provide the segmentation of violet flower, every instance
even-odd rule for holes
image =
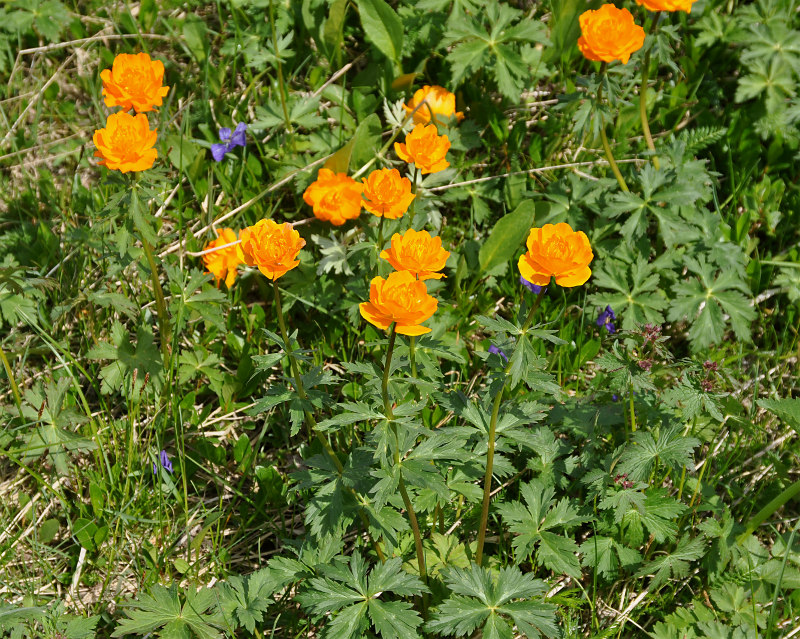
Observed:
[[[245,147],[246,143],[246,133],[247,124],[240,121],[232,132],[230,128],[224,127],[219,129],[219,137],[222,143],[216,143],[211,145],[211,152],[214,160],[218,162],[222,161],[227,153],[233,150],[234,147],[239,146]]]
[[[598,327],[605,327],[609,334],[612,334],[616,332],[616,328],[613,322],[616,320],[616,316],[610,305],[607,305],[606,309],[600,313],[596,323]]]
[[[161,450],[159,458],[160,464],[162,467],[170,473],[173,473],[173,467],[171,462],[165,450]],[[153,470],[153,474],[157,474],[157,465],[154,460],[152,470]]]
[[[534,284],[526,279],[522,276],[520,276],[520,283],[527,288],[532,292],[537,295],[541,293],[544,287]]]
[[[505,353],[492,343],[489,347],[488,351],[489,353],[498,354],[507,362],[508,362],[508,358]]]

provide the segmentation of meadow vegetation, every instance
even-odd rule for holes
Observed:
[[[615,5],[573,0],[139,0],[8,0],[0,8],[0,632],[15,638],[159,637],[163,639],[416,637],[734,639],[800,637],[800,388],[798,384],[800,309],[800,11],[793,0],[622,0]]]

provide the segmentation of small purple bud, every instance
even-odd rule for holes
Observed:
[[[529,281],[522,276],[520,276],[520,283],[527,288],[532,292],[537,295],[541,293],[544,287],[533,283]]]
[[[493,344],[491,344],[488,349],[489,353],[498,354],[508,363],[508,359],[504,352],[498,348],[498,347]]]
[[[596,323],[598,327],[605,327],[609,334],[612,334],[616,332],[616,328],[613,322],[616,318],[616,315],[610,305],[607,305],[605,309],[599,315]]]
[[[160,451],[159,459],[161,467],[162,467],[170,473],[173,473],[173,467],[171,462],[165,450]],[[157,465],[154,460],[152,467],[153,474],[157,474]]]

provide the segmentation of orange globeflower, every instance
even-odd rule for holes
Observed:
[[[411,132],[405,137],[405,143],[395,143],[394,147],[397,154],[404,161],[415,164],[422,174],[438,172],[447,168],[449,164],[445,157],[450,147],[449,138],[445,135],[439,136],[435,125],[429,125],[417,124]]]
[[[587,236],[581,231],[573,231],[569,224],[560,223],[555,225],[547,224],[541,228],[532,228],[527,241],[528,252],[519,257],[518,266],[522,276],[532,284],[543,286],[550,282],[551,277],[555,276],[557,286],[572,287],[584,284],[592,274],[589,265],[594,257]]]
[[[659,11],[666,11],[670,12],[679,11],[690,13],[692,4],[696,0],[636,0],[637,4],[644,7],[649,10],[654,12]]]
[[[203,261],[208,271],[214,275],[218,287],[223,278],[229,289],[234,282],[237,274],[237,267],[243,261],[238,252],[236,244],[202,255]],[[218,238],[208,243],[203,249],[206,250],[233,243],[237,241],[237,234],[232,228],[216,229]]]
[[[154,147],[157,137],[157,130],[150,130],[147,115],[141,114],[134,116],[126,112],[117,112],[108,116],[105,129],[96,130],[93,137],[93,141],[97,149],[94,156],[102,158],[99,164],[104,165],[109,169],[118,170],[124,173],[149,169],[153,164],[158,154]]]
[[[303,195],[304,201],[313,208],[314,216],[323,221],[329,221],[336,226],[344,224],[346,220],[359,217],[363,201],[361,195],[364,186],[343,173],[336,173],[323,167],[319,172],[316,181],[309,185]]]
[[[370,302],[360,303],[360,313],[367,321],[384,330],[396,321],[396,332],[404,335],[415,336],[427,333],[432,329],[419,325],[434,314],[439,302],[428,294],[425,283],[416,279],[407,271],[392,272],[386,279],[379,276],[372,279],[370,289]]]
[[[237,246],[239,257],[249,266],[257,266],[263,275],[272,280],[276,280],[299,264],[297,256],[306,243],[289,223],[278,224],[271,219],[261,219],[253,226],[247,227],[240,232],[241,243]]]
[[[626,65],[632,53],[642,48],[645,38],[645,33],[643,28],[635,23],[632,14],[626,9],[618,9],[612,4],[604,4],[597,10],[587,10],[578,17],[582,34],[578,40],[578,48],[588,60],[610,62],[617,59]]]
[[[403,106],[407,113],[413,113],[412,119],[415,124],[426,124],[432,121],[431,112],[435,123],[446,124],[454,117],[459,121],[463,120],[464,116],[462,112],[456,112],[455,95],[444,88],[436,85],[432,86],[425,85],[415,92],[409,104]],[[424,101],[427,102],[415,111],[413,110]]]
[[[116,56],[111,69],[106,69],[101,72],[104,100],[107,107],[121,106],[124,111],[133,108],[139,113],[152,111],[154,107],[162,105],[162,98],[168,94],[169,86],[162,86],[164,71],[164,64],[158,60],[152,60],[147,53],[142,52],[137,54],[127,54],[123,53]]]
[[[384,169],[372,171],[369,176],[363,180],[364,188],[363,194],[365,199],[363,206],[371,213],[379,217],[384,217],[390,219],[398,219],[405,213],[415,196],[411,191],[411,183],[409,179],[401,176],[397,169]]]
[[[391,239],[391,249],[381,251],[380,257],[389,261],[392,267],[399,271],[407,271],[420,280],[433,279],[441,279],[445,275],[438,272],[443,269],[450,253],[441,247],[441,237],[431,237],[427,231],[416,231],[408,228],[404,235],[394,234]]]

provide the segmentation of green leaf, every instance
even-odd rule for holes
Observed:
[[[127,618],[121,620],[111,637],[119,637],[131,634],[145,635],[161,628],[160,637],[196,637],[200,639],[220,639],[223,635],[218,629],[222,620],[217,611],[209,612],[212,608],[216,608],[216,592],[210,589],[204,589],[198,592],[191,589],[187,591],[185,603],[181,604],[177,589],[174,585],[168,589],[156,584],[149,594],[143,594],[133,603],[123,609]]]
[[[784,398],[780,399],[761,399],[757,400],[757,404],[761,407],[775,414],[796,431],[800,434],[800,399],[796,398]]]
[[[656,588],[668,580],[670,576],[674,578],[681,578],[688,574],[690,562],[698,560],[703,556],[705,549],[705,544],[701,536],[691,540],[688,536],[682,538],[675,550],[655,559],[646,565],[635,576],[640,577],[652,574],[651,588]]]
[[[383,601],[387,593],[407,596],[429,591],[418,578],[402,571],[402,558],[394,557],[375,567],[370,574],[367,564],[357,551],[347,562],[338,557],[330,566],[320,568],[323,576],[309,579],[297,599],[303,607],[317,615],[335,614],[331,623],[326,626],[326,637],[341,639],[361,637],[371,621],[379,635],[385,639],[415,639],[419,636],[416,629],[423,621],[408,603]]]
[[[518,249],[528,235],[534,222],[535,214],[535,203],[531,200],[524,200],[510,213],[501,218],[492,229],[479,251],[479,261],[481,270],[484,274],[496,267],[511,260]]]
[[[607,289],[612,292],[601,292],[590,296],[590,302],[601,309],[610,305],[620,319],[622,327],[626,330],[635,330],[641,325],[648,323],[660,325],[664,322],[663,312],[669,304],[660,285],[661,278],[655,264],[649,264],[644,256],[638,256],[634,262],[628,264],[612,258],[607,259],[593,271],[593,282],[599,289]]]
[[[369,40],[388,58],[399,66],[403,37],[403,25],[397,13],[383,0],[356,0],[362,25]]]
[[[555,534],[552,529],[569,530],[588,519],[578,514],[567,498],[556,502],[554,498],[554,488],[545,484],[538,478],[520,488],[525,504],[517,501],[498,505],[498,511],[511,531],[517,534],[512,543],[518,556],[516,560],[521,561],[536,549],[536,557],[538,561],[558,574],[567,574],[577,579],[581,577],[580,564],[576,555],[579,549],[571,537]]]
[[[691,322],[689,336],[693,350],[699,350],[721,341],[724,337],[726,325],[729,321],[737,338],[744,341],[750,341],[750,323],[755,319],[756,314],[748,299],[743,293],[749,293],[749,289],[736,272],[731,270],[722,270],[715,276],[717,269],[701,256],[697,258],[690,257],[686,258],[686,266],[697,278],[676,283],[672,289],[676,296],[668,313],[668,320],[677,321],[686,318]]]
[[[674,470],[681,470],[686,467],[692,467],[692,450],[701,444],[697,438],[685,436],[681,433],[681,429],[676,427],[665,427],[656,431],[656,437],[650,432],[637,431],[634,435],[632,440],[625,448],[620,458],[618,469],[621,474],[627,474],[632,481],[643,481],[647,479],[656,461]]]
[[[426,630],[440,634],[460,636],[470,635],[482,625],[484,637],[512,637],[511,628],[505,618],[510,616],[528,638],[534,639],[542,635],[551,638],[561,636],[555,618],[556,606],[541,601],[548,585],[529,574],[524,574],[516,567],[504,567],[498,572],[472,564],[468,569],[452,568],[446,571],[445,578],[452,594],[436,608],[426,626]]]

